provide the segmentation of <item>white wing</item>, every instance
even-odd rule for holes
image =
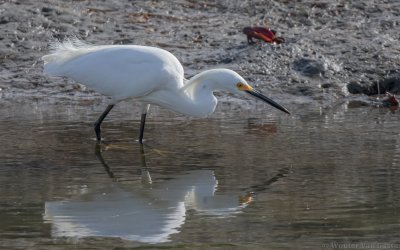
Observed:
[[[176,89],[182,87],[183,83],[183,68],[175,56],[164,50],[152,47],[130,45],[86,46],[77,46],[72,44],[69,46],[58,46],[52,54],[43,57],[44,63],[44,72],[52,76],[62,76],[70,78],[101,93],[112,97],[116,100],[121,100],[130,97],[142,97],[156,90],[169,89]]]

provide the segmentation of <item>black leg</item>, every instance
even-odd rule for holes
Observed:
[[[140,130],[139,141],[140,144],[143,144],[143,140],[144,130],[146,117],[147,113],[142,113],[141,118]]]
[[[146,116],[150,106],[150,104],[144,104],[142,107],[141,122],[140,126],[139,143],[142,144],[143,144],[143,139],[144,131]]]
[[[97,140],[100,141],[101,141],[101,131],[100,127],[102,122],[114,106],[114,104],[111,104],[107,106],[106,110],[105,110],[94,124],[94,128],[96,135]]]

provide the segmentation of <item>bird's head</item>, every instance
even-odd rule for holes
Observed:
[[[288,114],[290,114],[290,112],[285,108],[260,92],[248,84],[244,82],[239,82],[237,83],[236,84],[236,92],[243,94],[243,93],[251,95],[261,100],[278,109]]]
[[[237,95],[250,95],[257,98],[286,113],[289,114],[291,113],[285,108],[260,92],[247,83],[246,80],[237,73],[229,69],[212,69],[203,72],[191,78],[184,88],[186,90],[190,89],[190,87],[199,87],[202,89],[213,92],[215,90],[225,90]]]
[[[233,71],[229,70],[225,72],[228,76],[223,80],[227,80],[223,83],[225,88],[226,89],[233,94],[244,95],[250,95],[257,98],[282,111],[288,114],[290,114],[290,112],[285,108],[271,99],[260,92],[247,83],[240,75]]]

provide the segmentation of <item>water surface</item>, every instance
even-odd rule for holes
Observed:
[[[97,100],[81,100],[37,100],[3,101],[0,124],[1,149],[0,178],[0,247],[7,249],[107,249],[150,245],[151,247],[224,248],[256,248],[293,249],[299,247],[309,249],[333,248],[337,244],[389,244],[395,248],[399,243],[400,219],[399,215],[400,197],[399,171],[400,155],[400,142],[397,111],[372,107],[351,108],[346,104],[327,110],[312,106],[288,107],[294,114],[289,116],[274,111],[262,105],[255,110],[224,106],[208,119],[187,119],[162,109],[152,108],[145,133],[146,143],[142,148],[135,140],[138,134],[139,112],[131,102],[124,102],[110,114],[103,126],[104,143],[97,145],[91,125],[107,104]]]

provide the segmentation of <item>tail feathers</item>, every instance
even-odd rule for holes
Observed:
[[[78,49],[93,47],[93,45],[86,43],[76,37],[71,37],[66,39],[63,41],[58,41],[58,40],[50,42],[49,46],[52,53],[58,53],[68,51],[80,50]]]
[[[51,42],[49,47],[50,47],[51,54],[46,55],[41,58],[44,62],[44,73],[51,76],[63,76],[63,65],[70,60],[77,57],[90,51],[93,46],[85,43],[80,40],[76,38],[71,38],[62,42],[58,41]]]

